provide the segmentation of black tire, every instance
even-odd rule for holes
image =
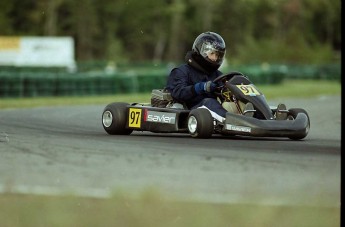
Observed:
[[[108,134],[115,135],[128,135],[132,133],[134,131],[131,129],[127,129],[126,127],[127,113],[127,109],[128,103],[112,103],[108,105],[107,105],[103,111],[102,116],[102,123],[103,127]]]
[[[198,108],[200,109],[195,109],[190,112],[188,118],[188,130],[191,136],[195,138],[209,138],[212,136],[214,129],[213,117],[212,117],[210,112],[206,109],[202,108]]]
[[[307,114],[306,110],[299,108],[292,108],[294,109],[289,109],[288,118],[288,119],[292,117],[293,119],[297,119],[296,118],[299,113],[303,113],[307,116],[308,120],[308,124],[306,130],[306,132],[305,133],[301,135],[292,136],[288,137],[293,140],[300,140],[306,137],[309,131],[310,127],[310,119],[308,113]]]

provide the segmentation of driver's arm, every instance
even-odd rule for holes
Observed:
[[[177,68],[176,68],[171,71],[171,72],[168,79],[167,85],[167,89],[171,92],[171,96],[176,100],[183,102],[189,102],[187,101],[193,98],[197,95],[194,88],[194,84],[190,84],[188,79],[189,77],[187,73]]]

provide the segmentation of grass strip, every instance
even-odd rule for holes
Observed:
[[[0,195],[0,214],[1,226],[6,227],[19,227],[23,226],[27,227],[48,226],[80,227],[111,226],[133,226],[154,227],[158,226],[179,227],[211,227],[220,227],[229,226],[250,227],[254,226],[258,227],[277,226],[282,227],[301,226],[326,227],[340,226],[340,208],[334,207],[280,206],[261,205],[249,204],[215,204],[196,202],[180,202],[168,200],[156,193],[148,192],[150,193],[143,193],[140,198],[132,199],[122,194],[116,195],[108,199],[87,198],[68,195],[62,196],[48,196],[5,194]]]

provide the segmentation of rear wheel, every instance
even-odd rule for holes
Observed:
[[[127,129],[126,127],[127,113],[127,109],[128,103],[112,103],[108,105],[107,105],[104,110],[102,116],[102,123],[103,127],[108,134],[115,135],[127,135],[131,134],[133,130],[131,129]]]
[[[212,136],[214,129],[213,118],[210,113],[207,109],[199,108],[200,109],[195,109],[190,112],[188,118],[188,130],[191,136],[195,138],[209,138]]]
[[[299,108],[292,108],[294,109],[289,109],[289,113],[288,114],[287,119],[291,119],[292,120],[296,119],[296,118],[299,113],[303,113],[307,116],[308,120],[307,126],[304,134],[294,136],[290,136],[289,138],[295,140],[300,140],[306,137],[309,131],[310,127],[310,119],[308,113],[307,114],[306,110]]]

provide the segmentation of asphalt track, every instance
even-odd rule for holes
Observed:
[[[283,138],[256,138],[215,136],[205,140],[191,138],[188,134],[161,134],[145,132],[135,132],[128,136],[111,136],[105,133],[101,124],[101,113],[106,104],[94,106],[51,107],[24,109],[0,110],[0,188],[2,192],[36,193],[44,194],[72,193],[90,196],[106,197],[117,191],[138,195],[144,191],[154,189],[169,197],[177,199],[223,203],[251,203],[309,205],[340,207],[341,131],[341,96],[337,97],[320,97],[313,99],[289,100],[284,101],[288,107],[300,107],[306,109],[311,118],[311,129],[308,136],[303,141],[294,141]],[[278,103],[270,102],[273,106]]]

